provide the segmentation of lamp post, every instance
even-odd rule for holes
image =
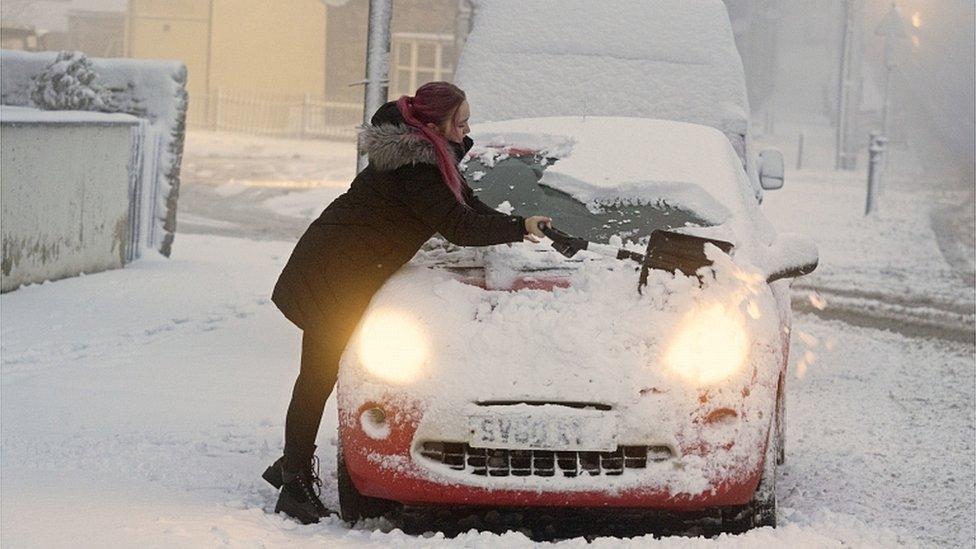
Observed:
[[[890,139],[890,92],[893,69],[903,58],[909,36],[906,27],[905,22],[897,6],[893,2],[891,7],[876,29],[875,34],[884,37],[884,66],[885,70],[884,85],[884,95],[882,111],[882,135]]]

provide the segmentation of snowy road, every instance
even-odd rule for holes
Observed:
[[[308,141],[263,138],[193,130],[188,134],[182,172],[182,182],[178,226],[181,233],[213,234],[242,237],[258,240],[297,240],[311,219],[318,215],[324,207],[348,187],[355,173],[355,144],[350,142]]]
[[[283,414],[298,360],[299,336],[266,299],[291,244],[183,234],[172,260],[148,259],[119,270],[25,288],[1,297],[2,349],[0,384],[2,492],[0,511],[5,546],[248,546],[293,544],[299,546],[441,546],[440,538],[410,538],[377,522],[350,529],[336,521],[303,528],[266,512],[274,505],[274,492],[258,478],[262,468],[280,452]],[[779,487],[781,528],[716,539],[640,539],[635,543],[680,547],[814,546],[971,545],[974,538],[974,399],[973,346],[950,341],[919,339],[802,316],[796,318],[789,390],[788,458]],[[522,535],[466,534],[459,540],[470,546],[530,546]],[[322,430],[320,454],[330,479],[334,461],[329,432],[334,422]],[[601,540],[596,546],[619,546],[622,540]],[[332,486],[324,499],[335,502]]]

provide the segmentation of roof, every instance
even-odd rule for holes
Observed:
[[[476,0],[472,28],[460,60],[454,81],[467,92],[475,122],[532,117],[577,115],[632,116],[686,121],[709,125],[727,132],[745,133],[749,111],[743,69],[724,4],[718,0],[608,0],[597,2],[586,0]]]

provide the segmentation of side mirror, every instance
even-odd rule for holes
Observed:
[[[819,259],[819,254],[816,244],[809,238],[799,235],[786,233],[779,236],[769,249],[763,270],[766,274],[767,283],[786,278],[794,278],[808,274],[814,271],[818,265]]]
[[[776,190],[782,188],[784,184],[784,162],[783,157],[780,151],[773,149],[768,149],[761,152],[759,156],[759,178],[762,189],[767,190]]]

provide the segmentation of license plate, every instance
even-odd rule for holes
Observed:
[[[470,415],[468,421],[470,437],[469,445],[478,448],[494,448],[540,450],[612,451],[617,447],[617,425],[616,418],[610,414],[588,415],[567,415],[503,414]]]

